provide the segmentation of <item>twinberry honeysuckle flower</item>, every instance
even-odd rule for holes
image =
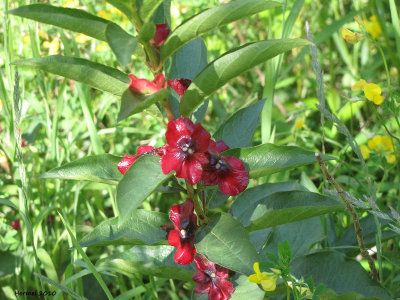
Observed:
[[[20,220],[18,219],[13,221],[12,221],[11,225],[14,230],[19,230],[17,231],[21,230]]]
[[[166,88],[167,85],[163,74],[160,74],[156,76],[153,80],[154,81],[149,81],[146,79],[137,78],[135,75],[131,74],[129,76],[131,80],[129,86],[129,88],[133,93],[141,95],[145,95],[154,93],[159,91],[163,88]]]
[[[355,44],[361,40],[362,38],[362,36],[357,33],[355,33],[351,31],[344,27],[343,27],[341,32],[343,39],[347,40],[345,41],[351,44]]]
[[[382,31],[380,25],[376,16],[374,15],[370,17],[370,21],[364,21],[364,24],[367,31],[374,39],[380,38],[379,37]]]
[[[156,29],[154,37],[150,40],[150,44],[154,47],[160,47],[165,41],[169,35],[170,33],[170,29],[169,29],[167,24],[156,24]]]
[[[184,203],[171,207],[169,214],[169,219],[173,222],[174,226],[173,230],[169,231],[168,238],[168,243],[172,246],[177,247],[177,250],[174,256],[174,261],[179,264],[185,265],[193,262],[193,258],[196,253],[196,250],[194,244],[195,232],[198,228],[197,223],[197,217],[194,213],[194,204],[192,199],[188,198]]]
[[[166,139],[167,143],[164,148],[165,153],[160,160],[162,170],[164,174],[167,174],[174,169],[178,178],[183,178],[187,180],[189,184],[194,185],[199,181],[202,175],[203,171],[202,165],[207,164],[208,160],[205,153],[208,149],[211,137],[209,132],[199,123],[194,124],[190,119],[185,118],[169,121],[166,133]]]
[[[262,288],[266,291],[274,291],[276,288],[276,282],[278,277],[277,273],[279,273],[279,270],[276,270],[276,271],[272,273],[266,272],[260,272],[259,263],[255,262],[253,266],[255,273],[255,274],[250,275],[248,278],[249,281],[254,283],[261,284]]]
[[[193,291],[196,293],[208,293],[208,299],[213,300],[222,300],[229,299],[234,291],[234,289],[231,282],[227,280],[229,270],[210,261],[202,255],[197,255],[195,258],[196,272],[192,278],[197,284]]]
[[[126,172],[129,168],[136,160],[139,157],[146,154],[157,155],[161,156],[163,153],[162,147],[155,149],[154,147],[150,146],[141,146],[137,148],[137,153],[136,155],[132,155],[124,154],[124,158],[118,163],[118,170],[123,174],[127,173]]]
[[[183,96],[187,89],[191,83],[191,80],[189,79],[179,78],[181,79],[177,79],[167,80],[168,86],[175,90],[175,91],[180,97],[181,100]]]
[[[245,190],[249,183],[249,173],[245,168],[242,161],[234,157],[225,157],[219,154],[222,152],[230,148],[222,141],[215,142],[211,140],[208,152],[208,163],[203,166],[203,170],[202,179],[205,186],[211,186],[218,185],[223,194],[232,196],[237,195]]]

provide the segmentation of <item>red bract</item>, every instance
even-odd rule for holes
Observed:
[[[170,29],[168,29],[167,24],[156,24],[156,29],[154,37],[150,40],[150,44],[154,47],[160,47],[165,41],[169,35],[170,33]]]
[[[205,186],[209,186],[218,185],[223,194],[234,196],[244,191],[249,183],[248,171],[246,171],[242,161],[234,157],[224,157],[218,154],[230,148],[222,141],[215,142],[211,140],[208,155],[209,163],[203,166],[203,171],[202,178]]]
[[[160,74],[155,77],[153,81],[151,81],[151,82],[146,79],[137,78],[135,75],[131,74],[129,76],[131,79],[130,83],[129,88],[132,92],[141,95],[145,95],[154,93],[161,90],[162,88],[166,88],[166,82],[163,74]]]
[[[187,89],[191,83],[191,80],[182,78],[179,79],[177,79],[167,80],[168,85],[173,89],[176,91],[176,92],[180,97],[181,100],[183,96]]]
[[[160,161],[163,173],[168,174],[171,170],[175,170],[177,178],[184,178],[192,185],[196,184],[200,179],[202,174],[202,165],[209,163],[205,153],[209,146],[211,135],[204,129],[200,123],[195,124],[189,119],[181,118],[169,122],[166,134],[167,143],[165,149],[165,154],[161,157]]]
[[[213,300],[222,300],[229,299],[234,290],[231,282],[226,279],[228,275],[228,269],[218,265],[208,260],[202,255],[197,255],[195,258],[196,272],[192,278],[197,284],[194,290],[195,293],[208,293],[208,299]]]
[[[126,172],[136,159],[141,156],[147,153],[148,154],[159,155],[160,157],[163,153],[162,147],[160,148],[154,149],[154,147],[150,146],[141,146],[137,148],[137,153],[136,155],[132,155],[124,154],[124,158],[118,163],[118,170],[123,174],[127,173]]]
[[[185,264],[189,264],[193,262],[193,257],[196,253],[194,242],[195,232],[198,227],[197,224],[197,216],[193,213],[194,207],[193,200],[188,198],[184,203],[171,207],[169,214],[169,218],[174,224],[174,229],[169,232],[168,239],[168,243],[172,246],[177,247],[177,251],[174,256],[174,259],[176,263],[184,265]]]
[[[18,218],[17,220],[13,221],[12,221],[11,225],[14,230],[21,230],[20,221]]]

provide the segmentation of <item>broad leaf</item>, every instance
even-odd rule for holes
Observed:
[[[118,9],[126,15],[129,20],[132,20],[133,18],[134,9],[133,2],[130,0],[106,0],[108,1],[105,1],[109,3]]]
[[[38,176],[39,178],[54,179],[83,180],[112,184],[117,184],[122,177],[122,176],[117,167],[117,163],[123,158],[108,154],[104,154],[100,155],[97,155],[85,157],[66,164],[60,167],[55,168]]]
[[[249,171],[249,178],[255,178],[260,177],[279,172],[290,169],[297,168],[301,166],[316,162],[315,153],[295,146],[282,146],[266,143],[255,147],[230,149],[222,153],[225,156],[234,156],[243,161]],[[322,156],[323,160],[334,159],[333,157],[327,156]]]
[[[126,251],[109,257],[99,262],[97,265],[111,267],[117,272],[132,274],[152,275],[153,276],[177,279],[186,281],[191,280],[191,278],[194,274],[194,268],[193,264],[187,265],[179,265],[174,260],[174,255],[176,251],[176,248],[168,245],[156,246],[142,246],[138,245]]]
[[[218,207],[224,203],[229,197],[229,195],[226,195],[222,193],[219,189],[214,189],[216,190],[206,190],[205,193],[205,197],[207,205],[210,209],[213,209]]]
[[[35,58],[13,62],[12,64],[19,66],[36,68],[41,70],[59,75],[78,81],[82,82],[94,88],[119,96],[128,88],[130,79],[128,75],[116,69],[84,59],[73,57],[69,57],[57,55],[40,58]]]
[[[233,284],[233,286],[235,290],[230,299],[233,300],[241,300],[245,299],[258,300],[263,300],[265,295],[265,291],[262,290],[259,285],[256,285],[256,284],[249,281],[247,276],[239,274],[235,274],[232,278],[231,280]]]
[[[141,112],[157,102],[161,101],[167,97],[169,93],[167,89],[163,89],[155,93],[151,94],[147,96],[139,96],[131,92],[129,88],[123,93],[121,100],[121,105],[117,121],[120,121],[134,114]]]
[[[181,100],[180,109],[181,114],[186,117],[190,115],[207,97],[216,91],[231,79],[259,64],[275,56],[297,47],[308,45],[308,41],[301,39],[282,39],[278,40],[273,40],[263,41],[247,44],[239,48],[228,52],[209,64],[194,80]]]
[[[289,191],[287,192],[280,192],[272,194],[259,201],[256,207],[250,215],[248,214],[244,215],[239,219],[250,232],[279,225],[298,221],[332,212],[343,211],[344,207],[341,203],[332,198],[314,193],[302,191]]]
[[[148,22],[153,14],[161,4],[162,2],[163,4],[163,0],[143,0],[140,9],[140,14],[144,22]]]
[[[0,279],[4,277],[15,275],[15,269],[17,266],[17,257],[13,254],[12,253],[7,251],[8,252],[1,251],[0,254],[0,266],[1,264],[0,273]]]
[[[141,203],[144,200],[166,180],[173,174],[167,175],[163,174],[159,161],[160,157],[152,155],[146,155],[137,159],[125,174],[123,178],[119,183],[117,189],[117,202],[120,215],[120,224],[127,220],[131,214],[133,210],[137,208]]]
[[[120,64],[124,67],[131,61],[132,54],[134,53],[137,43],[137,38],[124,31],[117,25],[113,23],[109,23],[106,28],[106,39],[112,50],[116,56]]]
[[[378,297],[381,299],[392,299],[389,295],[376,281],[372,280],[363,267],[356,261],[348,259],[342,254],[333,250],[332,252],[325,252],[315,253],[307,256],[299,257],[293,260],[291,264],[291,270],[297,278],[303,277],[306,278],[312,276],[315,286],[321,283],[325,284],[328,288],[333,290],[338,294],[344,294],[348,292],[356,292],[368,297]]]
[[[261,100],[254,104],[239,110],[235,113],[218,128],[213,137],[216,140],[222,140],[231,148],[250,147],[253,134],[255,130],[260,124],[260,114],[264,106],[265,100]]]
[[[119,226],[118,218],[114,218],[104,221],[96,227],[79,242],[82,247],[92,246],[121,245],[152,245],[166,240],[166,232],[159,226],[170,223],[170,221],[167,214],[139,209],[134,211],[128,219]]]
[[[256,231],[252,232],[249,234],[251,241],[253,244],[255,248],[258,253],[262,250],[264,245],[270,236],[272,231],[272,228],[265,228],[267,229],[263,229]]]
[[[45,4],[32,4],[30,5],[22,6],[12,10],[8,11],[8,13],[27,18],[40,22],[57,26],[66,29],[85,34],[85,35],[93,37],[99,40],[106,41],[106,29],[110,21],[93,15],[82,10],[78,9],[58,7]],[[114,29],[117,34],[127,34],[120,26],[113,24],[115,29]]]
[[[199,229],[196,234],[196,240],[195,245],[198,253],[203,254],[210,260],[218,264],[235,271],[241,273],[248,275],[254,273],[253,268],[253,263],[260,260],[256,250],[250,240],[249,235],[245,228],[229,214],[225,213],[219,213],[210,217],[209,222],[205,227]]]
[[[245,0],[239,0],[208,9],[189,19],[174,30],[164,44],[161,50],[161,57],[164,62],[167,58],[185,44],[207,32],[235,21],[247,16],[249,16],[265,10],[273,8],[281,5],[280,3],[276,2],[261,0],[255,0],[251,1]]]

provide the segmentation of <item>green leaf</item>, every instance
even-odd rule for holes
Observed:
[[[140,14],[144,22],[148,22],[152,16],[153,14],[157,9],[163,2],[165,0],[143,0],[143,1],[140,8]]]
[[[130,79],[128,75],[116,69],[84,59],[73,57],[69,57],[57,55],[39,58],[35,58],[13,62],[12,64],[19,66],[36,68],[41,70],[59,75],[78,81],[82,82],[94,88],[119,96],[128,88]]]
[[[18,208],[14,203],[7,199],[1,198],[0,199],[0,204],[6,205],[11,207],[16,210],[18,210]]]
[[[104,154],[100,155],[97,155],[85,157],[66,164],[60,167],[55,168],[38,176],[39,178],[54,179],[83,180],[112,184],[116,184],[122,178],[122,174],[118,171],[117,164],[123,158],[108,154]]]
[[[118,218],[114,218],[104,221],[97,226],[79,242],[82,247],[93,246],[120,245],[152,245],[166,240],[166,232],[159,226],[170,223],[170,221],[167,214],[139,209],[134,211],[128,219],[119,226]]]
[[[174,255],[176,251],[176,248],[168,245],[156,246],[142,246],[138,245],[126,251],[109,257],[99,262],[97,265],[111,267],[117,272],[132,274],[150,275],[160,277],[170,278],[187,281],[194,275],[194,269],[193,264],[187,265],[178,265],[174,260]]]
[[[205,10],[193,17],[189,19],[174,30],[170,35],[164,44],[161,50],[161,56],[163,61],[166,61],[166,59],[181,47],[190,41],[198,37],[207,32],[240,19],[274,7],[281,6],[281,3],[262,0],[255,0],[251,1],[245,0],[238,0],[212,8]]]
[[[259,261],[259,257],[253,245],[250,240],[249,235],[245,228],[229,214],[225,213],[218,213],[210,217],[209,222],[206,226],[201,228],[197,231],[195,245],[198,253],[203,254],[211,261],[218,264],[235,271],[241,273],[248,275],[254,273],[253,268],[254,262]]]
[[[332,212],[343,211],[344,207],[341,203],[332,198],[318,194],[304,191],[288,191],[286,192],[280,192],[272,194],[259,201],[250,216],[243,216],[239,219],[250,232],[279,225],[298,221]]]
[[[107,0],[106,2],[110,3],[112,5],[118,9],[126,15],[129,20],[132,20],[133,18],[134,9],[133,2],[132,0]]]
[[[120,215],[120,224],[127,220],[131,214],[133,210],[137,208],[141,203],[144,200],[166,180],[172,175],[172,173],[168,175],[163,174],[159,161],[160,157],[152,155],[144,155],[136,160],[126,173],[123,178],[119,183],[117,189],[117,202]]]
[[[1,264],[0,273],[0,278],[11,276],[11,275],[15,275],[15,269],[17,266],[17,258],[13,253],[9,252],[0,251],[0,266]]]
[[[268,239],[271,234],[272,230],[272,228],[268,228],[264,229],[252,232],[249,234],[251,241],[255,247],[255,248],[258,253],[262,250],[265,243]]]
[[[213,136],[214,140],[222,140],[231,148],[249,147],[251,144],[252,137],[256,128],[260,125],[260,114],[264,106],[265,100],[261,100],[254,104],[239,110],[235,113],[227,120],[220,126]]]
[[[255,178],[260,177],[290,169],[297,168],[301,166],[317,162],[315,157],[315,153],[295,146],[282,146],[266,143],[255,147],[230,149],[221,154],[225,156],[234,156],[243,161],[249,171],[249,178]],[[322,156],[323,160],[334,159],[333,157],[327,156]]]
[[[137,38],[133,36],[121,29],[122,28],[114,23],[109,23],[106,28],[106,39],[112,50],[116,56],[121,66],[125,67],[131,60],[132,54],[134,53],[137,43]]]
[[[256,284],[249,281],[247,276],[246,276],[239,274],[235,274],[232,278],[231,280],[233,284],[233,286],[235,290],[230,299],[233,300],[241,300],[245,299],[258,300],[263,300],[265,295],[265,292],[261,289],[259,285]]]
[[[117,121],[120,121],[134,114],[141,112],[157,102],[161,101],[167,97],[169,93],[167,89],[162,89],[155,93],[151,94],[147,96],[140,96],[135,94],[131,92],[129,88],[123,93],[121,100],[121,105]]]
[[[247,44],[239,48],[230,51],[209,64],[193,81],[184,95],[180,104],[180,111],[183,116],[187,117],[203,102],[205,98],[216,91],[231,79],[259,64],[279,54],[283,53],[296,47],[304,46],[310,44],[307,40],[301,39],[281,39],[279,40],[273,40],[263,41]]]
[[[30,5],[22,6],[12,10],[9,10],[8,13],[22,17],[28,18],[39,22],[54,25],[66,29],[82,33],[100,40],[106,41],[106,28],[110,21],[96,16],[79,9],[57,7],[45,4],[32,4]],[[120,31],[124,31],[123,29],[118,26]]]
[[[381,299],[391,299],[388,293],[375,281],[371,279],[369,275],[359,263],[353,260],[348,259],[343,255],[337,252],[333,251],[331,252],[321,252],[312,254],[307,256],[299,257],[293,260],[291,264],[291,270],[297,278],[303,277],[306,278],[312,276],[315,286],[321,283],[325,284],[328,288],[333,290],[340,295],[349,292],[356,292],[368,297],[378,297]]]
[[[48,278],[56,282],[58,282],[58,276],[56,271],[52,260],[50,256],[46,251],[46,250],[42,248],[39,248],[35,251],[37,252],[37,256],[39,259],[45,271]]]

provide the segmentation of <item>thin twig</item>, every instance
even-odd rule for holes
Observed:
[[[373,260],[369,254],[366,248],[363,237],[359,219],[358,215],[349,199],[348,199],[346,194],[342,187],[336,182],[332,175],[328,171],[324,162],[319,153],[315,153],[316,158],[322,171],[327,179],[334,187],[343,201],[348,211],[350,212],[353,222],[358,243],[361,253],[362,257],[363,257],[367,260],[371,270],[372,276],[379,282],[379,276]]]

